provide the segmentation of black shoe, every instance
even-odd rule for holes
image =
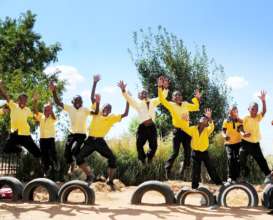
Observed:
[[[94,176],[92,175],[90,175],[86,177],[85,182],[87,182],[88,185],[91,185],[94,181]]]
[[[115,191],[113,180],[109,180],[109,178],[106,182],[107,185],[109,185],[112,191]]]

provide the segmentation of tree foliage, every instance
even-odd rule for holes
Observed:
[[[36,16],[30,11],[25,12],[27,13],[21,15],[18,19],[15,19],[8,17],[3,20],[0,20],[0,77],[2,80],[8,93],[12,99],[16,100],[19,94],[24,93],[29,96],[28,105],[31,105],[31,98],[35,92],[40,95],[39,104],[40,110],[44,103],[50,100],[51,95],[48,89],[48,84],[50,80],[55,80],[58,84],[58,89],[62,95],[64,88],[64,82],[58,80],[56,73],[49,76],[42,71],[51,63],[57,61],[57,54],[61,49],[60,44],[56,43],[48,46],[42,39],[42,36],[34,31],[34,27],[36,20]],[[6,137],[8,130],[8,116],[1,118],[0,124],[1,140],[2,140]],[[35,127],[32,124],[32,129]]]
[[[199,88],[203,94],[201,102],[201,108],[200,112],[194,113],[190,116],[194,124],[203,113],[205,108],[209,107],[213,109],[213,115],[216,125],[216,131],[220,130],[223,120],[226,116],[229,98],[228,92],[230,92],[225,83],[225,76],[223,67],[220,65],[216,65],[213,59],[209,59],[207,55],[205,45],[193,55],[191,53],[185,46],[183,41],[173,34],[166,31],[166,29],[159,26],[157,32],[158,33],[153,33],[150,27],[147,32],[142,29],[138,32],[134,32],[133,36],[135,48],[130,50],[129,51],[139,74],[140,80],[144,88],[147,89],[151,97],[157,96],[157,92],[156,81],[159,76],[163,75],[168,77],[171,81],[169,96],[169,100],[173,91],[178,90],[182,92],[184,101],[189,101],[193,98],[195,89]],[[161,122],[160,120],[166,120],[166,117],[158,117],[157,124],[161,125],[160,132],[162,135],[166,135],[171,128],[170,117],[168,116],[168,123]],[[166,111],[162,106],[157,114],[166,114]]]

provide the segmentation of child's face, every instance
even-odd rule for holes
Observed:
[[[258,112],[258,105],[257,104],[253,104],[249,107],[248,111],[249,110],[251,117],[256,117]]]
[[[204,127],[208,127],[209,123],[208,124],[209,121],[207,117],[201,117],[199,121],[199,124]]]
[[[233,108],[230,112],[230,116],[233,118],[238,118],[238,109],[237,108]]]
[[[51,105],[48,105],[44,107],[44,114],[46,118],[47,116],[47,118],[51,115],[52,115],[53,112],[52,107]]]
[[[107,116],[111,113],[112,106],[109,104],[107,104],[103,107],[102,111],[102,115],[106,117]]]
[[[20,108],[24,108],[25,107],[27,103],[27,98],[28,100],[27,96],[24,95],[20,95],[18,98],[18,104]]]
[[[78,109],[82,107],[82,98],[81,97],[77,97],[73,99],[72,103],[75,108]]]
[[[141,101],[142,100],[147,99],[148,95],[148,92],[145,90],[141,90],[143,91],[139,92],[138,97]]]
[[[181,92],[177,91],[175,91],[172,96],[172,99],[175,103],[180,104],[181,104],[183,100]]]

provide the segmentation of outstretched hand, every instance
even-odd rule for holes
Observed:
[[[99,74],[97,74],[93,76],[93,79],[94,83],[98,83],[96,82],[100,81],[101,78]]]
[[[122,91],[123,92],[125,92],[126,88],[127,85],[125,84],[123,80],[119,81],[117,85]]]
[[[56,91],[56,86],[52,80],[49,84],[49,88],[51,91],[52,92]]]
[[[205,111],[205,115],[210,121],[212,117],[212,110],[210,108],[206,108]]]
[[[263,90],[262,90],[259,96],[258,97],[261,101],[265,101],[266,99],[267,92]]]
[[[163,76],[161,76],[157,79],[157,83],[158,87],[161,87],[161,89],[164,85],[164,80],[165,80]]]
[[[196,89],[194,93],[195,95],[195,99],[196,97],[199,101],[201,98],[202,94],[201,94],[199,89]]]

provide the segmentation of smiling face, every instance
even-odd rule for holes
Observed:
[[[258,112],[258,104],[254,102],[255,103],[251,103],[248,109],[251,117],[256,117]]]
[[[235,106],[234,106],[230,108],[229,113],[230,117],[234,119],[237,119],[238,117],[238,108]]]
[[[28,96],[24,94],[23,94],[19,96],[18,99],[18,104],[20,108],[24,108],[26,106],[28,98]]]
[[[182,95],[180,91],[174,91],[172,95],[172,101],[175,102],[175,103],[180,105],[181,104],[183,100]]]
[[[53,113],[52,106],[51,104],[46,104],[44,107],[44,114],[46,118],[50,117],[52,114]]]
[[[75,96],[72,101],[73,106],[77,109],[81,108],[83,103],[81,96]]]
[[[145,90],[141,90],[143,91],[139,92],[138,97],[140,100],[143,100],[148,98],[148,92]]]
[[[105,104],[103,107],[102,111],[102,115],[105,117],[109,115],[111,113],[112,107],[110,104]]]

